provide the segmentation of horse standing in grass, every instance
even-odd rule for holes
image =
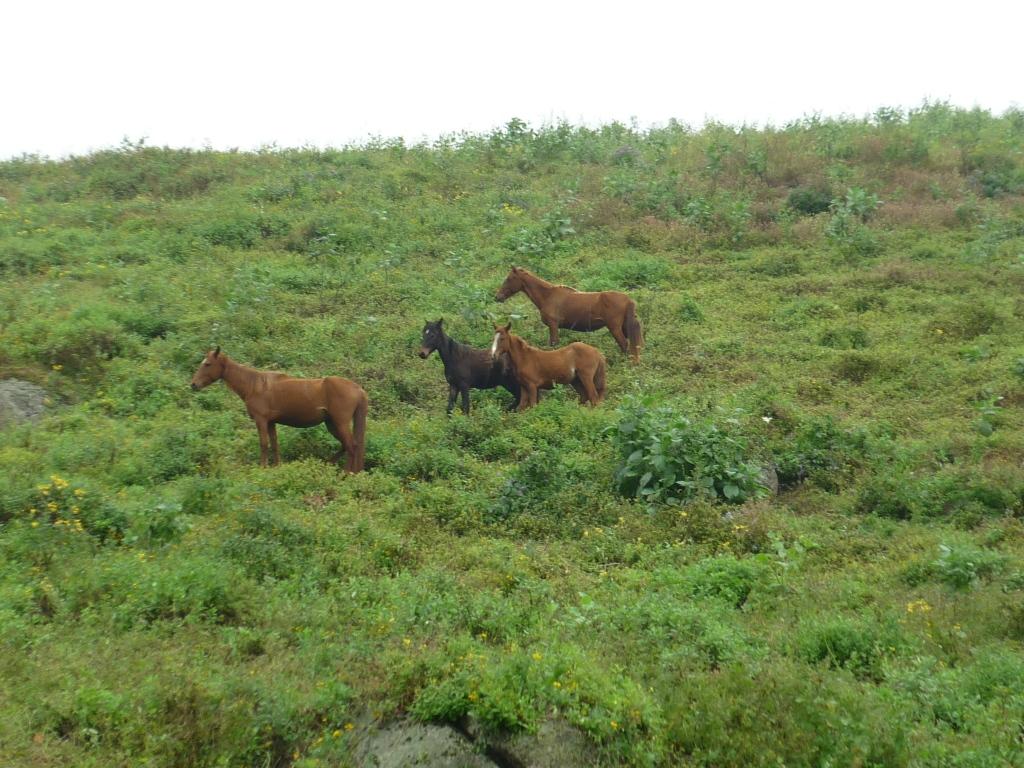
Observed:
[[[559,328],[581,331],[593,331],[607,326],[623,353],[628,353],[634,362],[638,362],[640,349],[644,346],[642,326],[636,312],[636,302],[625,294],[617,291],[581,292],[568,286],[552,284],[519,267],[513,267],[495,296],[496,301],[502,302],[520,291],[524,292],[540,311],[542,320],[549,328],[549,344],[554,347],[559,341]]]
[[[448,414],[453,410],[457,397],[461,392],[463,413],[468,415],[470,411],[469,389],[490,389],[502,386],[514,396],[513,408],[519,399],[520,388],[511,370],[511,364],[507,357],[493,359],[489,351],[485,349],[478,349],[456,342],[444,333],[443,318],[435,322],[427,321],[423,329],[420,357],[426,360],[436,349],[443,362],[445,378],[449,385]]]
[[[510,332],[511,324],[495,327],[495,335],[491,350],[492,357],[496,359],[507,353],[511,359],[513,371],[521,388],[519,407],[520,412],[538,403],[538,389],[551,389],[555,383],[569,384],[576,390],[583,404],[598,405],[605,397],[606,361],[601,352],[592,346],[577,341],[557,350],[540,350],[530,345],[522,338]]]
[[[219,346],[207,353],[191,382],[191,389],[197,391],[221,379],[244,401],[248,412],[258,429],[261,449],[260,466],[268,465],[268,446],[272,448],[275,466],[281,462],[276,431],[277,424],[295,427],[310,427],[325,423],[329,431],[342,445],[346,457],[345,470],[352,473],[362,471],[364,464],[366,419],[368,407],[368,395],[359,385],[347,379],[333,376],[315,379],[294,378],[278,372],[257,370],[237,363],[221,352]]]

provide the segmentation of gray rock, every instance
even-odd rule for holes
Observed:
[[[477,745],[484,745],[486,753],[494,759],[496,763],[504,768],[587,768],[596,764],[598,759],[596,746],[583,732],[561,719],[550,719],[543,722],[534,733],[524,733],[493,735],[485,735],[475,721],[467,720],[465,724],[466,733]]]
[[[13,424],[34,420],[42,414],[48,402],[48,394],[44,389],[30,382],[12,378],[0,381],[0,430]]]
[[[779,480],[776,469],[774,464],[769,463],[762,466],[760,475],[759,482],[768,489],[771,496],[776,496],[779,492]]]
[[[361,768],[497,768],[496,764],[483,755],[478,753],[471,742],[456,731],[446,726],[408,722],[397,722],[365,733],[355,745],[354,752],[356,763]]]

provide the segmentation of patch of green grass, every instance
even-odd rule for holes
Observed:
[[[861,119],[810,119],[780,128],[530,127],[517,120],[491,133],[416,145],[379,141],[358,148],[227,153],[125,146],[64,161],[24,158],[0,162],[0,376],[39,384],[49,396],[40,421],[2,426],[0,460],[0,743],[10,765],[349,765],[358,728],[407,716],[454,723],[469,715],[487,731],[532,731],[555,713],[591,740],[602,766],[1000,765],[1017,761],[1022,713],[1024,451],[1021,166],[1019,119],[935,104]],[[506,391],[474,392],[472,416],[444,416],[447,387],[439,360],[416,357],[422,320],[443,315],[456,339],[486,348],[495,320],[510,316],[528,340],[543,347],[548,331],[524,296],[499,306],[492,296],[513,262],[580,289],[623,289],[637,300],[648,343],[637,366],[624,359],[608,331],[562,333],[600,348],[608,360],[606,405],[585,409],[561,386],[526,413],[508,412]],[[304,376],[344,375],[361,383],[371,396],[366,473],[346,478],[330,460],[338,447],[325,428],[279,428],[283,466],[260,470],[257,433],[240,400],[221,384],[193,394],[187,385],[204,351],[216,345],[247,364]]]

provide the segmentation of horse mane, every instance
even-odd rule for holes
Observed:
[[[579,292],[577,288],[562,284],[554,284],[524,268],[520,267],[519,270],[536,279],[552,287],[565,289],[575,293]]]
[[[536,347],[531,344],[523,337],[516,334],[509,333],[510,343],[514,343],[516,341],[520,342],[523,347],[530,350],[540,351],[540,348]]]

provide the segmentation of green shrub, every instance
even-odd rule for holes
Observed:
[[[674,313],[674,317],[681,322],[688,323],[701,324],[706,320],[703,312],[697,302],[690,297],[684,297],[677,302]]]
[[[123,628],[163,621],[193,621],[217,623],[234,623],[240,619],[245,609],[247,585],[240,575],[222,561],[201,557],[183,557],[162,564],[150,562],[133,566],[132,573],[125,570],[116,575],[122,580],[112,592],[113,614],[116,623]]]
[[[550,498],[563,489],[569,478],[559,451],[551,446],[541,445],[522,461],[517,464],[502,488],[497,499],[489,511],[490,519],[504,520],[531,509],[543,508]]]
[[[720,499],[737,504],[764,494],[765,490],[760,484],[760,468],[751,458],[746,439],[739,430],[739,421],[735,416],[703,417],[690,418],[669,407],[651,408],[641,400],[631,400],[619,409],[619,423],[608,430],[622,458],[622,463],[615,476],[620,492],[649,502],[676,503],[702,498]]]
[[[733,607],[738,608],[744,604],[752,591],[764,579],[766,570],[762,561],[751,559],[738,559],[730,554],[703,560],[688,568],[683,581],[688,584],[693,595],[699,598],[708,597],[720,600]]]
[[[597,262],[594,268],[583,275],[581,287],[585,290],[617,290],[624,291],[657,286],[670,275],[671,263],[661,258],[637,255],[633,257],[611,260],[602,260]]]
[[[719,766],[748,766],[752,768],[768,768],[776,766],[907,766],[914,753],[904,709],[881,689],[855,681],[847,675],[807,667],[803,662],[778,659],[769,665],[734,663],[713,671],[664,675],[666,735],[676,764],[690,764],[704,768]]]
[[[848,352],[840,357],[834,368],[835,374],[840,378],[856,384],[862,384],[880,371],[881,365],[878,359],[873,356],[857,352]]]
[[[944,544],[940,546],[940,556],[932,564],[931,569],[938,580],[956,589],[963,589],[977,584],[980,580],[990,578],[1002,570],[1007,562],[1007,557],[998,553],[969,546],[948,545]]]
[[[753,272],[774,277],[785,277],[802,274],[804,270],[800,257],[794,253],[785,252],[785,253],[763,257],[754,262],[750,268]]]
[[[795,433],[787,436],[773,454],[780,486],[791,487],[808,479],[829,490],[835,490],[843,477],[867,452],[867,434],[862,430],[842,430],[831,417],[804,421]]]
[[[795,212],[806,215],[814,215],[826,212],[831,209],[832,197],[828,189],[821,187],[796,187],[789,192],[786,201],[786,206]]]
[[[849,669],[859,676],[876,679],[880,677],[882,659],[905,644],[900,629],[895,622],[879,622],[869,618],[850,618],[842,616],[804,620],[797,630],[795,641],[799,656],[810,663],[827,662],[829,666]]]
[[[870,345],[867,332],[863,328],[853,327],[840,327],[828,329],[821,334],[820,341],[822,346],[838,349],[863,349]]]

